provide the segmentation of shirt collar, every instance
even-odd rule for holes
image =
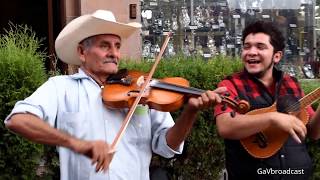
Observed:
[[[80,67],[78,70],[78,73],[71,75],[70,76],[71,78],[76,80],[81,79],[90,79],[90,78]]]

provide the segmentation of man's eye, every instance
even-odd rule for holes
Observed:
[[[115,46],[118,50],[119,49],[121,48],[121,44],[120,43],[116,43]]]
[[[109,46],[105,44],[101,44],[103,45],[100,45],[100,48],[104,49],[108,49],[109,47]]]
[[[264,45],[258,45],[258,47],[257,48],[261,50],[268,48]]]
[[[243,49],[249,49],[251,47],[249,45],[245,45],[244,44]]]

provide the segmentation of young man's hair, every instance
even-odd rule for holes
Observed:
[[[270,36],[270,42],[271,44],[274,48],[274,52],[281,51],[283,51],[285,47],[284,41],[285,43],[285,37],[284,39],[283,35],[280,30],[276,27],[274,23],[265,21],[257,21],[248,25],[243,31],[242,36],[242,38],[243,44],[245,39],[249,34],[263,33],[266,34]]]

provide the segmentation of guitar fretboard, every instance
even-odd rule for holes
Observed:
[[[295,103],[292,105],[288,107],[288,112],[292,112],[289,110],[298,109],[302,109],[311,104],[315,101],[320,98],[320,88],[317,88],[317,89],[313,91],[299,100],[297,103]],[[296,107],[298,106],[299,108]]]

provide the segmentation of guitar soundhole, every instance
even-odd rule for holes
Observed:
[[[253,143],[257,143],[260,148],[266,148],[268,144],[267,145],[267,140],[265,136],[261,133],[257,133],[255,137],[255,141],[254,139]]]

